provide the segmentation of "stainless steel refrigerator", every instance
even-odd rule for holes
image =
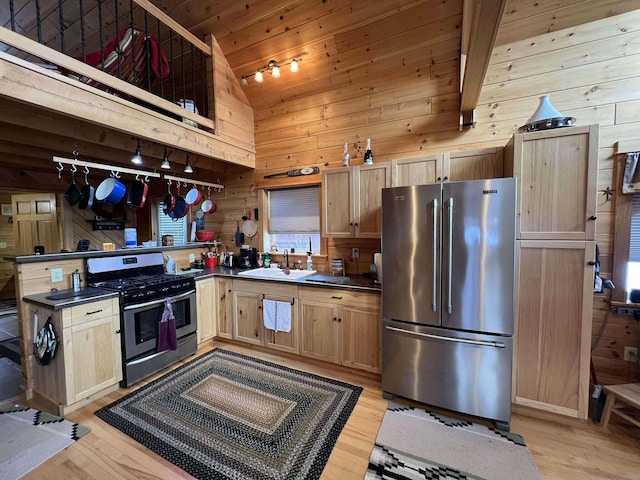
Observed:
[[[500,429],[510,429],[514,313],[516,186],[514,177],[383,189],[382,216],[382,258],[385,275],[382,287],[383,328],[382,341],[382,389],[387,399],[397,395],[442,408],[493,420]]]

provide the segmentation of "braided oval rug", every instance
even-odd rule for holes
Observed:
[[[362,388],[221,349],[215,349],[174,370],[111,404],[95,412],[97,416],[195,477],[205,479],[318,479],[340,434],[358,399]]]

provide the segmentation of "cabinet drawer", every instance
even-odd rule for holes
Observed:
[[[277,296],[297,298],[298,287],[295,285],[270,281],[262,281],[240,280],[234,279],[232,288],[234,291],[238,291],[261,294],[272,296]]]
[[[320,302],[337,305],[351,305],[377,309],[380,307],[380,295],[376,293],[368,293],[343,289],[332,289],[308,287],[301,287],[299,293],[301,299],[306,300]]]
[[[119,305],[117,297],[115,298],[87,303],[63,310],[63,328],[77,325],[103,318],[110,317],[114,315],[119,315]]]

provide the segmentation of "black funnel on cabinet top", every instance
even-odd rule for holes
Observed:
[[[535,112],[529,119],[526,124],[519,128],[517,132],[529,132],[548,129],[572,126],[575,121],[575,117],[567,117],[560,113],[550,102],[548,94],[541,96],[539,105]]]

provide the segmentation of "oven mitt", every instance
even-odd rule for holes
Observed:
[[[160,352],[168,350],[177,350],[177,339],[175,317],[173,313],[172,305],[167,301],[160,321],[158,325],[158,337],[157,352]]]
[[[44,326],[37,332],[34,342],[34,354],[42,366],[43,365],[48,365],[55,356],[59,342],[59,338],[51,321],[52,316],[49,316]]]

